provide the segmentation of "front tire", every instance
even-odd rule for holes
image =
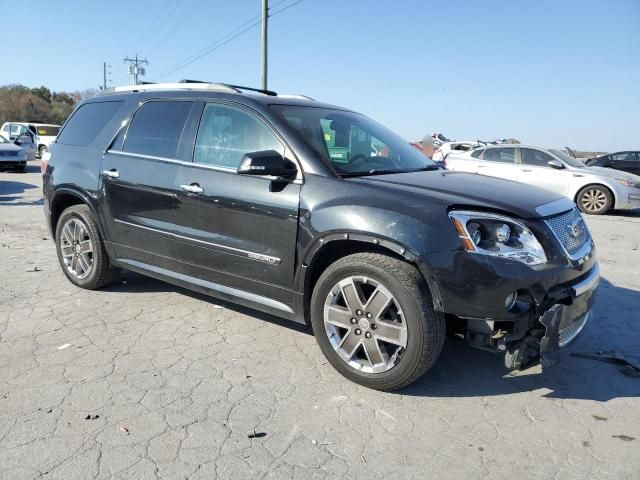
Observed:
[[[613,197],[608,188],[600,185],[589,185],[580,190],[576,198],[576,202],[581,212],[594,215],[601,215],[607,213],[611,208],[613,204]]]
[[[328,267],[319,278],[311,298],[311,321],[314,333],[321,349],[328,360],[343,376],[366,387],[388,391],[404,387],[423,375],[435,362],[443,347],[446,329],[443,315],[434,311],[432,298],[425,280],[415,267],[405,262],[385,255],[370,253],[358,253],[340,259]]]
[[[117,276],[117,269],[111,265],[103,241],[92,213],[87,205],[74,205],[63,211],[57,224],[55,240],[57,253],[60,265],[65,276],[74,284],[79,287],[92,290],[103,287],[114,281]]]

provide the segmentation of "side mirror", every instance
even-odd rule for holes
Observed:
[[[297,170],[296,165],[291,161],[285,158],[279,153],[273,150],[268,150],[264,151],[252,152],[244,155],[237,170],[237,174],[246,175],[271,176],[281,178],[290,178],[295,177]]]
[[[551,160],[549,161],[548,162],[548,166],[555,169],[563,169],[565,168],[563,164],[560,161],[556,160]]]

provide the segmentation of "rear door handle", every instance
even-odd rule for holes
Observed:
[[[531,172],[531,170],[529,169],[521,169],[522,172]]]
[[[199,194],[204,192],[204,190],[200,185],[196,183],[191,183],[193,184],[185,185],[187,184],[180,185],[181,190],[191,193],[195,193]]]
[[[120,175],[118,171],[119,170],[113,169],[109,170],[103,170],[102,173],[105,176],[113,178],[119,178]]]

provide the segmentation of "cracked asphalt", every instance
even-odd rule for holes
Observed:
[[[0,172],[0,479],[241,479],[254,478],[293,479],[432,478],[455,479],[640,479],[640,379],[624,376],[614,365],[573,357],[543,375],[537,366],[513,375],[505,371],[501,358],[449,339],[436,366],[415,384],[396,393],[379,393],[353,384],[336,373],[325,360],[307,328],[127,272],[113,287],[93,292],[75,288],[63,277],[43,218],[40,176],[34,164],[26,174]],[[580,347],[580,351],[616,350],[640,357],[640,212],[586,219],[596,240],[603,278],[589,335]]]

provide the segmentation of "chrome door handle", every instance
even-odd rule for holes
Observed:
[[[477,168],[486,168],[486,166],[484,165],[477,165]]]
[[[522,172],[531,172],[531,170],[529,169],[521,169]]]
[[[119,178],[120,174],[119,173],[116,169],[111,169],[113,170],[103,170],[102,173],[105,176],[113,178]]]
[[[181,190],[191,193],[203,193],[204,189],[197,184],[195,182],[194,184],[186,185],[180,185]]]

